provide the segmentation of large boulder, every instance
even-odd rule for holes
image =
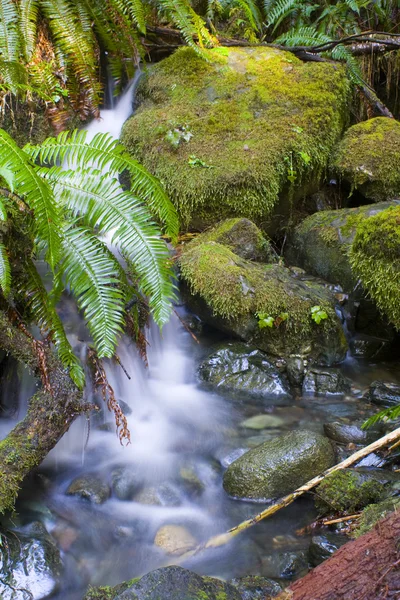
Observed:
[[[328,439],[321,435],[310,431],[293,431],[266,442],[247,452],[229,466],[224,475],[223,485],[226,492],[230,495],[235,497],[253,499],[269,499],[279,497],[293,491],[298,487],[333,465],[335,461],[334,449]]]
[[[377,117],[350,127],[339,145],[333,166],[342,179],[350,185],[352,190],[356,189],[367,198],[378,202],[384,200],[400,197],[400,122],[390,118]]]
[[[241,258],[228,247],[218,243],[206,242],[187,245],[180,258],[181,274],[186,286],[184,291],[189,307],[205,321],[221,330],[241,339],[274,356],[287,357],[293,354],[310,357],[323,365],[331,365],[344,359],[347,345],[340,322],[335,312],[333,295],[327,287],[315,281],[298,277],[289,269],[277,264],[258,264]],[[325,311],[327,317],[318,324],[313,320],[311,310],[316,305]],[[259,327],[258,312],[272,318],[271,326]]]
[[[129,152],[162,181],[179,212],[183,226],[212,224],[224,217],[241,216],[264,222],[269,218],[280,199],[279,214],[289,209],[290,202],[317,188],[330,156],[341,135],[348,114],[349,86],[344,67],[328,63],[304,63],[291,54],[272,48],[236,48],[207,50],[209,61],[203,60],[192,48],[182,48],[150,69],[141,84],[138,94],[139,107],[123,128],[122,140]]]
[[[200,364],[198,374],[201,381],[220,392],[232,394],[239,397],[248,396],[254,396],[269,399],[289,398],[290,391],[286,380],[265,354],[255,348],[241,342],[227,344],[217,349]]]

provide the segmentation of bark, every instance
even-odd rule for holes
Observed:
[[[30,399],[27,414],[0,443],[0,514],[13,508],[22,481],[35,466],[39,465],[49,452],[69,428],[74,419],[89,408],[82,403],[82,395],[49,347],[43,345],[39,347],[24,331],[15,326],[4,311],[0,311],[0,347],[30,368],[32,372],[43,380],[46,384]]]
[[[332,557],[317,567],[303,578],[297,581],[274,600],[387,600],[400,598],[400,512],[396,511],[383,520],[379,521],[373,530],[354,541],[349,542],[336,551]]]

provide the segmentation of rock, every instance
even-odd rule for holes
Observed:
[[[291,579],[306,574],[308,570],[308,562],[306,552],[302,551],[298,551],[294,552],[285,552],[264,556],[262,558],[262,564],[261,571],[264,576],[281,579]]]
[[[198,370],[198,375],[201,380],[217,390],[241,396],[244,394],[266,398],[287,398],[290,394],[288,384],[275,366],[268,360],[267,356],[255,348],[242,343],[229,343],[221,347],[203,361]]]
[[[211,229],[207,230],[196,238],[191,242],[192,246],[207,242],[215,242],[229,247],[231,251],[240,257],[248,260],[269,263],[277,262],[277,255],[270,243],[265,237],[261,231],[253,222],[248,219],[242,218],[235,218],[222,221]]]
[[[180,258],[181,274],[186,286],[183,290],[190,308],[204,320],[215,327],[243,340],[272,355],[285,358],[294,354],[312,357],[318,364],[329,365],[342,361],[346,355],[347,345],[341,325],[334,309],[335,302],[332,293],[323,285],[314,281],[304,281],[298,278],[288,269],[279,265],[261,265],[242,259],[225,246],[211,242],[193,246],[189,243]],[[318,324],[313,321],[311,310],[313,306],[321,306],[328,316]],[[256,313],[262,313],[274,319],[272,326],[260,327]]]
[[[292,55],[272,48],[236,48],[209,50],[212,61],[207,62],[190,48],[179,49],[171,56],[153,66],[141,83],[137,96],[141,104],[123,128],[121,139],[131,155],[162,180],[179,213],[183,226],[202,227],[213,224],[222,218],[238,216],[265,222],[275,209],[281,214],[289,212],[289,187],[292,199],[303,198],[306,192],[316,191],[333,149],[340,137],[347,118],[349,86],[343,66],[302,62]],[[282,157],[292,157],[297,177],[292,186],[288,185],[288,167]],[[300,155],[299,148],[312,159],[305,161]]]
[[[396,204],[395,202],[383,202],[378,204],[348,209],[321,211],[315,213],[305,219],[296,227],[287,244],[286,257],[290,264],[295,264],[305,269],[309,273],[330,282],[340,285],[344,291],[352,292],[357,283],[357,277],[353,272],[349,259],[348,252],[355,237],[359,223],[371,216],[379,213]]]
[[[316,506],[321,513],[339,512],[343,512],[347,511],[351,514],[372,503],[376,503],[385,496],[385,484],[375,480],[364,473],[360,473],[353,469],[345,469],[334,473],[328,476],[316,489]]]
[[[176,525],[163,525],[157,532],[154,540],[154,544],[169,554],[172,554],[178,556],[183,554],[196,546],[196,540],[190,532],[185,527]]]
[[[400,197],[400,122],[390,118],[378,117],[354,125],[348,129],[338,147],[334,162],[333,167],[343,181],[348,183],[352,190],[356,189],[367,198],[376,202]]]
[[[248,451],[248,448],[238,448],[225,455],[220,461],[220,465],[221,463],[222,467],[226,468],[236,460],[239,458]]]
[[[303,394],[316,396],[329,394],[342,395],[350,391],[351,384],[341,373],[338,369],[323,369],[314,367],[314,368],[309,369],[305,376],[302,388]]]
[[[245,420],[240,423],[240,427],[257,430],[269,429],[274,428],[278,428],[285,424],[285,419],[281,418],[274,415],[264,414],[256,415]]]
[[[131,500],[134,494],[139,488],[141,483],[141,479],[135,469],[131,467],[119,467],[114,469],[111,476],[112,480],[112,488],[116,497],[121,500]]]
[[[326,436],[335,441],[344,444],[349,444],[349,443],[366,445],[376,440],[380,437],[380,433],[371,429],[363,430],[360,426],[355,424],[349,425],[338,422],[324,424],[324,432]]]
[[[296,387],[301,387],[304,379],[306,368],[305,361],[303,357],[298,357],[294,356],[287,359],[286,364],[287,376],[291,384]]]
[[[188,464],[180,468],[179,475],[180,479],[183,484],[185,489],[189,494],[191,496],[198,496],[202,494],[205,490],[205,486],[199,477],[194,466],[195,465]]]
[[[146,487],[133,497],[133,500],[141,504],[159,506],[179,506],[181,503],[181,499],[179,494],[175,487],[167,483],[154,487]]]
[[[41,600],[50,597],[58,591],[62,569],[61,555],[51,538],[41,523],[35,523],[21,532],[2,532],[2,542],[0,548],[0,596],[2,600],[15,600],[29,596],[33,600]],[[23,592],[23,588],[27,593]]]
[[[246,576],[239,578],[230,580],[230,584],[236,587],[236,588],[241,595],[242,600],[265,600],[270,596],[277,596],[282,590],[281,586],[276,582],[269,578],[258,576]]]
[[[310,431],[293,431],[266,442],[247,452],[229,466],[224,475],[223,485],[226,492],[235,497],[254,499],[268,499],[282,496],[294,490],[298,487],[333,465],[335,461],[334,452],[329,440],[321,435]]]
[[[233,600],[242,600],[239,592],[231,585],[215,578],[200,576],[179,566],[171,566],[160,568],[145,575],[131,586],[125,591],[115,597],[114,600]]]
[[[314,568],[330,557],[336,550],[349,540],[346,536],[334,533],[329,533],[321,535],[312,536],[309,551],[309,564]]]
[[[89,474],[80,476],[72,481],[66,492],[67,495],[71,495],[78,496],[96,504],[104,503],[110,496],[111,491],[109,485],[97,476]]]
[[[387,408],[396,406],[400,404],[400,385],[392,383],[379,381],[374,381],[370,386],[368,391],[365,396],[365,399],[381,407]]]
[[[382,361],[393,358],[394,353],[398,354],[399,346],[399,342],[397,337],[393,339],[390,335],[386,336],[385,338],[372,336],[363,334],[358,334],[351,339],[349,344],[350,352],[353,357],[361,359]]]

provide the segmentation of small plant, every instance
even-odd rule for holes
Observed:
[[[256,313],[256,317],[258,318],[258,325],[260,329],[267,327],[272,328],[273,326],[278,327],[281,323],[285,321],[289,318],[289,313],[283,312],[276,317],[271,316],[266,313]]]
[[[291,151],[290,155],[285,157],[284,159],[287,164],[288,164],[287,169],[287,180],[292,184],[296,181],[297,177],[297,173],[294,167],[293,162],[293,154]]]
[[[193,168],[197,167],[206,168],[212,168],[212,166],[207,164],[203,160],[199,158],[194,155],[190,155],[188,161],[189,166]]]
[[[320,306],[316,305],[311,308],[311,317],[316,324],[320,324],[322,320],[328,319],[328,315],[325,310],[323,310]]]
[[[298,153],[303,162],[305,166],[308,166],[310,164],[311,160],[311,156],[305,152],[302,151],[298,152]]]
[[[165,140],[176,150],[182,141],[189,142],[193,135],[190,131],[186,125],[181,127],[177,127],[173,129],[168,130],[165,136]]]

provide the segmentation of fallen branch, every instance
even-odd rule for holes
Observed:
[[[280,500],[252,518],[244,521],[226,532],[212,537],[207,541],[181,557],[181,560],[197,554],[201,551],[210,548],[216,548],[224,545],[230,542],[235,536],[274,514],[289,505],[296,499],[312,489],[322,482],[326,477],[335,472],[346,468],[352,465],[371,453],[384,447],[394,442],[400,438],[400,428],[397,429],[362,449],[356,452],[345,460],[322,473]]]

